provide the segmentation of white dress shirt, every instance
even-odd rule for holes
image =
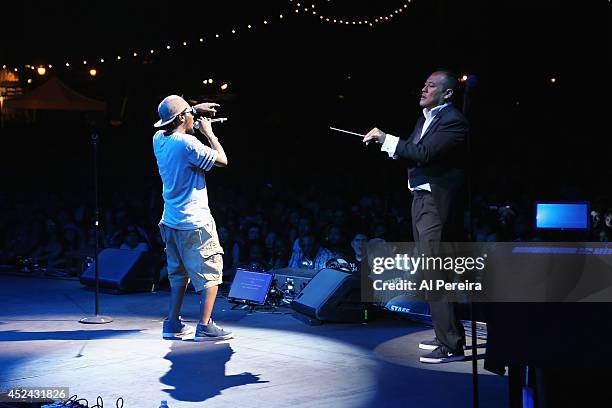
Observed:
[[[439,111],[445,107],[450,103],[447,103],[437,106],[430,110],[426,108],[423,109],[423,114],[425,118],[425,121],[423,125],[419,139],[420,140],[426,132],[435,117]],[[390,157],[396,159],[397,157],[395,153],[399,139],[398,137],[386,133],[385,141],[381,147],[381,151],[387,152]],[[411,191],[416,190],[425,190],[431,192],[431,187],[429,183],[425,183],[415,187],[411,187],[408,179],[408,187]]]

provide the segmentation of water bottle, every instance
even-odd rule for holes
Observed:
[[[166,400],[162,400],[160,405],[159,408],[169,408],[167,404],[167,401]]]

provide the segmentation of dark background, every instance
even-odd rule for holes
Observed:
[[[54,74],[79,92],[109,103],[106,116],[38,111],[35,124],[7,123],[4,129],[1,159],[6,191],[91,189],[92,176],[91,121],[101,135],[101,192],[160,185],[150,143],[158,104],[163,97],[174,92],[199,101],[221,102],[220,114],[230,119],[215,128],[228,153],[231,166],[210,176],[211,189],[220,184],[235,189],[271,184],[338,194],[406,192],[403,164],[389,160],[373,146],[366,148],[355,137],[328,131],[330,125],[365,133],[375,125],[394,135],[407,136],[421,112],[418,103],[421,86],[431,71],[440,66],[478,77],[478,82],[471,95],[473,189],[489,196],[487,200],[500,204],[520,194],[537,199],[598,199],[609,195],[610,153],[609,130],[605,127],[609,70],[609,45],[605,29],[609,19],[609,1],[588,10],[578,3],[555,1],[445,1],[417,0],[393,20],[374,27],[324,24],[315,16],[294,12],[297,1],[254,2],[180,2],[161,4],[146,2],[15,2],[3,5],[2,18],[7,25],[0,50],[1,65],[54,64],[45,79],[21,68],[24,89],[32,88]],[[314,3],[318,12],[339,18],[379,15],[402,6],[400,1],[318,1],[302,3],[300,9]],[[463,105],[463,89],[457,90],[456,104]],[[230,84],[226,93],[218,90],[222,80]],[[99,71],[94,79],[87,74],[92,66]],[[201,84],[206,78],[215,78],[214,86]],[[142,57],[150,47],[157,51],[153,56]],[[104,56],[106,63],[91,63]],[[249,33],[245,24],[256,26]],[[203,35],[204,45],[196,44]]]

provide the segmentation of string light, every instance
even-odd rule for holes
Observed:
[[[228,88],[228,84],[227,83],[223,83],[220,88],[220,89],[224,91]]]
[[[92,69],[89,70],[89,72],[90,76],[95,77],[97,74],[97,70],[92,68]]]
[[[408,0],[399,8],[388,12],[379,17],[373,18],[362,17],[353,19],[341,19],[319,13],[306,7],[302,10],[306,13],[319,16],[319,21],[326,23],[330,23],[344,25],[367,25],[372,27],[376,24],[387,22],[398,16],[406,9],[412,0]],[[296,7],[295,12],[300,14],[300,9]],[[310,8],[314,9],[316,5],[312,4]],[[299,7],[301,3],[296,3],[297,7]]]
[[[31,84],[32,83],[32,79],[30,77],[27,81],[28,84]]]
[[[286,20],[285,15],[283,14],[278,14],[277,20],[271,19],[266,19],[262,21],[265,26],[274,21],[282,20]],[[127,51],[127,55],[132,54],[134,58],[139,56],[139,52],[133,51]],[[222,32],[215,33],[215,38],[220,39]],[[149,48],[149,54],[155,54],[155,48]],[[190,45],[188,40],[181,43],[186,47]],[[70,69],[71,65],[70,62],[65,62],[65,67]],[[231,33],[237,35],[238,30],[234,28],[235,29],[231,29]],[[247,24],[248,29],[253,29],[256,27],[251,24]],[[174,48],[169,44],[166,44],[166,49],[170,50]],[[89,61],[86,59],[80,59],[83,61],[83,65],[87,65]],[[36,70],[36,66],[30,65],[25,68],[31,68],[32,70]],[[118,61],[122,60],[122,56],[117,54],[116,59]],[[199,38],[199,42],[204,43],[205,36]],[[104,58],[99,58],[100,64],[105,62]],[[313,12],[313,15],[317,13],[311,10],[306,7],[305,10]],[[310,6],[313,10],[315,6],[314,4]],[[299,13],[299,8],[295,11]],[[298,2],[298,8],[301,5]]]
[[[45,75],[46,73],[46,68],[41,66],[37,68],[37,73],[41,76]]]
[[[551,85],[552,84],[556,83],[557,79],[554,77],[550,78]]]

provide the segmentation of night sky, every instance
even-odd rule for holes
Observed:
[[[551,180],[578,183],[588,174],[593,194],[599,194],[609,171],[609,131],[596,121],[583,120],[603,106],[610,60],[605,31],[609,18],[609,2],[599,2],[600,9],[587,10],[560,0],[533,1],[450,1],[416,0],[394,19],[374,27],[323,23],[317,15],[349,19],[380,15],[403,6],[403,1],[303,1],[295,14],[296,0],[257,2],[174,2],[163,5],[142,1],[106,2],[13,2],[2,6],[3,20],[8,21],[0,49],[0,65],[54,64],[45,79],[21,67],[23,86],[30,89],[54,74],[81,93],[108,102],[107,117],[93,117],[102,136],[102,165],[109,182],[126,184],[156,176],[150,145],[157,105],[163,97],[174,92],[199,101],[218,101],[229,121],[216,128],[232,162],[224,177],[236,182],[273,180],[310,186],[342,184],[339,180],[350,179],[354,188],[404,188],[406,177],[402,167],[361,145],[358,139],[328,131],[330,125],[364,133],[375,125],[390,133],[407,137],[420,113],[417,100],[423,82],[437,66],[476,76],[479,81],[470,95],[474,171],[482,176],[482,188],[510,179],[513,190],[546,190]],[[2,165],[19,176],[8,184],[17,190],[45,176],[66,188],[91,176],[86,171],[76,175],[73,168],[90,166],[91,151],[87,134],[91,128],[78,116],[41,112],[35,126],[10,125],[2,131],[11,137]],[[51,165],[43,176],[12,153],[31,145],[32,137],[42,149],[33,156]],[[314,3],[317,16],[302,12]],[[463,89],[457,92],[456,104],[463,104]],[[97,77],[88,76],[89,68],[97,68]],[[214,85],[203,85],[202,80],[214,78]],[[229,83],[226,92],[218,89],[222,82]],[[50,162],[50,153],[59,159]]]

